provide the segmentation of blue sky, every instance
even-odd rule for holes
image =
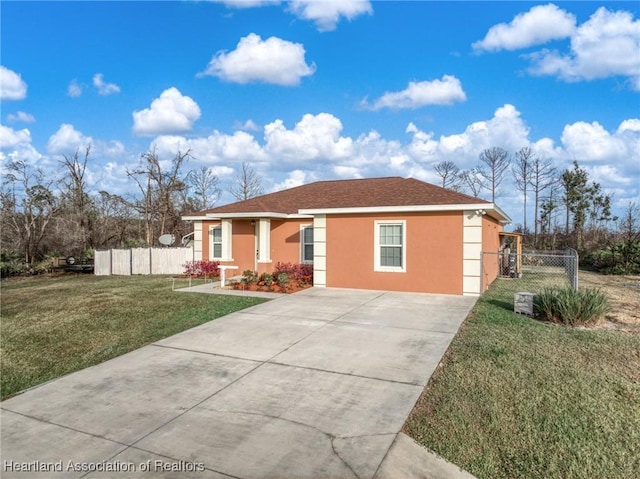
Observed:
[[[164,160],[191,147],[194,158],[187,167],[212,166],[226,190],[243,160],[251,163],[262,175],[266,192],[322,179],[401,175],[438,183],[433,164],[452,159],[462,170],[474,167],[482,150],[496,145],[513,152],[528,145],[563,170],[575,159],[612,195],[618,213],[631,201],[640,202],[640,8],[638,2],[468,2],[268,1],[253,0],[242,2],[7,2],[1,3],[0,154],[3,162],[20,157],[56,174],[60,157],[91,144],[91,188],[122,194],[135,194],[125,170],[136,164],[141,154],[154,146]],[[506,178],[496,200],[518,224],[522,222],[520,194]],[[225,192],[220,202],[233,199]]]

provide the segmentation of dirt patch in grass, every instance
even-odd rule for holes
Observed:
[[[596,328],[620,330],[640,335],[640,276],[624,276],[604,275],[597,273],[585,271],[580,271],[579,278],[581,288],[598,288],[606,295],[611,307],[611,312],[607,314],[604,321],[594,327]]]

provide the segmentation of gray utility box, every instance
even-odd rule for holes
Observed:
[[[514,294],[514,312],[516,313],[534,316],[534,302],[535,294],[528,292],[518,292]]]

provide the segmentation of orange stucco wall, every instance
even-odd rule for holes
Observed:
[[[301,263],[300,229],[304,225],[313,225],[313,219],[280,220],[271,219],[271,240],[270,245],[271,253],[271,259],[274,265],[278,262],[282,262]]]
[[[434,213],[377,214],[373,215],[339,215],[327,216],[326,222],[327,258],[327,287],[335,287],[388,290],[452,294],[462,294],[463,248],[463,212]],[[376,220],[406,220],[406,272],[374,272],[374,225]]]
[[[277,262],[288,262],[297,263],[301,262],[300,243],[300,226],[305,225],[313,225],[313,219],[304,219],[286,220],[272,219],[270,231],[270,263],[258,263],[258,273],[272,272]],[[251,219],[233,219],[232,224],[232,251],[233,261],[224,261],[220,264],[239,266],[235,274],[240,274],[245,270],[254,270],[256,266],[256,245],[255,232],[257,227],[251,226]],[[210,259],[210,240],[209,229],[218,225],[220,221],[203,221],[203,259]]]
[[[503,226],[496,220],[485,215],[482,219],[482,251],[489,253],[497,253],[500,245],[499,234],[503,230]],[[486,290],[491,283],[495,280],[498,274],[498,265],[497,256],[492,254],[483,255],[482,276],[482,282],[483,290]]]
[[[221,264],[227,265],[238,266],[238,270],[234,271],[235,274],[240,274],[246,269],[254,270],[255,266],[255,246],[254,227],[250,225],[250,220],[233,220],[232,225],[232,252],[233,261],[221,261]],[[219,225],[221,221],[203,221],[203,236],[202,255],[203,259],[214,260],[211,256],[210,245],[210,236],[209,232],[211,228]]]

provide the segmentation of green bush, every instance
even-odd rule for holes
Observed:
[[[536,295],[535,303],[536,309],[540,317],[544,319],[552,322],[575,326],[595,322],[601,318],[609,311],[609,307],[607,299],[605,295],[597,289],[589,289],[575,290],[569,287],[564,288],[544,288],[540,294]]]
[[[274,281],[274,278],[272,274],[264,272],[260,277],[259,281],[264,283],[264,285],[268,286],[268,287],[272,285]]]
[[[289,282],[289,276],[288,274],[283,272],[284,273],[279,273],[276,278],[276,280],[277,284],[283,288],[286,288]]]
[[[582,264],[586,267],[605,274],[636,274],[640,273],[640,241],[636,240],[628,240],[593,251],[584,256]]]
[[[252,284],[257,283],[258,279],[258,277],[257,272],[256,272],[252,270],[244,270],[242,274],[241,282],[247,284]]]

